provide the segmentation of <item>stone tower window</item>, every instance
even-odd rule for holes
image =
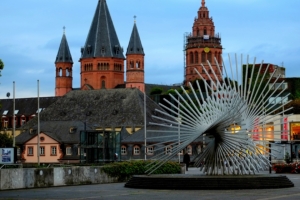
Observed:
[[[196,50],[195,54],[194,58],[195,56],[195,63],[197,64],[199,62],[198,53]]]
[[[136,68],[140,68],[140,61],[137,61],[136,64]]]
[[[206,63],[206,53],[203,51],[201,54],[201,61],[202,63]]]
[[[194,62],[194,56],[192,52],[190,52],[190,64],[193,64]]]

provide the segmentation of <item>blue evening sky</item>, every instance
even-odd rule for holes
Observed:
[[[6,93],[10,92],[12,98],[13,86],[13,81],[16,81],[16,98],[37,97],[37,80],[40,80],[40,96],[55,96],[55,67],[54,63],[63,32],[63,27],[66,26],[66,35],[74,62],[73,69],[73,88],[80,88],[80,73],[79,68],[80,48],[84,45],[95,10],[98,0],[0,0],[0,58],[6,64],[0,79],[0,98],[6,98]],[[294,0],[285,1],[279,0],[206,0],[206,4],[214,21],[217,33],[221,34],[225,64],[227,64],[227,54],[249,55],[251,61],[256,57],[258,64],[262,61],[286,67],[286,77],[300,77],[300,21],[299,16],[300,0]],[[145,82],[156,84],[173,84],[182,82],[184,74],[183,47],[184,33],[191,32],[194,19],[201,4],[201,0],[107,0],[108,5],[120,43],[126,51],[134,21],[133,15],[137,15],[137,25],[145,52]]]

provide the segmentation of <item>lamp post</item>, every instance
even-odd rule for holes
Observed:
[[[15,147],[15,81],[13,81],[13,128],[12,132],[13,138],[13,147]]]
[[[38,166],[40,166],[40,112],[39,97],[39,80],[37,80],[37,109],[38,107],[37,114],[38,128],[37,133],[38,131],[37,136],[38,136],[37,138],[38,142],[37,153],[38,162]]]

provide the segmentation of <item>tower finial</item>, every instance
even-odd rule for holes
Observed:
[[[202,0],[202,7],[205,7],[205,0]]]
[[[136,23],[136,18],[137,18],[134,14],[134,23]]]
[[[64,25],[63,30],[63,34],[65,34],[65,31],[66,27]]]

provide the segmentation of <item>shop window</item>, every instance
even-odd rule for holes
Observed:
[[[57,154],[57,150],[56,146],[51,146],[51,156],[56,156]]]
[[[127,155],[127,147],[123,145],[121,147],[121,155]]]
[[[133,149],[133,154],[136,155],[140,155],[140,147],[137,145],[135,145]]]
[[[292,122],[291,125],[291,140],[299,140],[300,142],[300,122]]]

